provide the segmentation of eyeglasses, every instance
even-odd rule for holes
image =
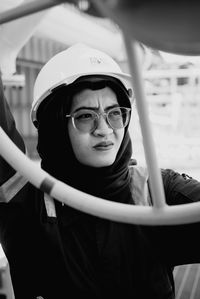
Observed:
[[[101,114],[107,122],[110,127],[115,130],[120,129],[126,127],[129,121],[131,108],[121,107],[116,107],[111,109],[106,112],[100,113],[92,110],[86,109],[81,109],[81,110],[65,116],[68,118],[71,117],[72,119],[73,126],[77,129],[82,132],[91,132],[95,131],[98,126],[99,121]]]

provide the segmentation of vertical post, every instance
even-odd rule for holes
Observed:
[[[131,39],[124,32],[124,37],[125,45],[127,53],[130,70],[132,77],[132,82],[133,88],[136,98],[136,103],[140,122],[141,132],[142,132],[144,149],[147,166],[149,173],[149,178],[152,197],[153,203],[156,208],[162,208],[165,204],[165,197],[163,185],[162,180],[161,173],[159,169],[152,136],[151,127],[148,115],[147,106],[144,89],[142,83],[141,68],[139,64],[140,59],[138,51],[138,45],[136,41]]]

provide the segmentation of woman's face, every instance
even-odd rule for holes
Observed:
[[[114,162],[122,141],[124,134],[124,128],[115,130],[111,128],[104,117],[100,116],[97,127],[94,131],[90,132],[83,132],[73,126],[72,118],[69,119],[68,124],[68,130],[70,139],[74,153],[78,161],[83,164],[88,166],[97,167],[103,167],[111,165]],[[107,87],[99,90],[94,90],[86,89],[76,94],[73,98],[72,105],[70,113],[71,114],[82,109],[87,109],[102,113],[113,107],[119,106],[116,95],[111,88]]]

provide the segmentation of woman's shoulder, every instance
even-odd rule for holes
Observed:
[[[4,211],[4,213],[10,213],[10,211],[16,210],[16,212],[29,211],[38,209],[41,204],[41,198],[43,197],[43,193],[42,191],[38,189],[25,179],[19,177],[14,180],[5,186],[5,184],[3,189],[1,189],[0,204],[0,211]]]
[[[130,179],[130,183],[132,196],[135,204],[140,205],[150,205],[150,197],[148,187],[148,180],[149,174],[148,176],[148,171],[147,167],[140,166],[136,165],[130,165],[129,167]]]

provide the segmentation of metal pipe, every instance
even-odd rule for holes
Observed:
[[[2,13],[0,13],[0,25],[29,15],[43,10],[47,9],[65,2],[68,2],[64,0],[38,0],[36,1],[32,1],[18,6],[12,9],[10,9]]]
[[[132,77],[132,82],[134,91],[136,98],[137,109],[138,111],[143,139],[144,148],[147,165],[149,172],[149,178],[152,196],[153,203],[155,207],[159,208],[165,206],[165,196],[164,191],[161,174],[158,165],[156,153],[153,139],[152,135],[151,126],[148,114],[147,104],[144,90],[142,82],[142,77],[141,70],[139,65],[140,61],[138,54],[138,45],[136,41],[132,40],[127,36],[126,32],[124,32],[124,38],[128,59],[130,69]]]

